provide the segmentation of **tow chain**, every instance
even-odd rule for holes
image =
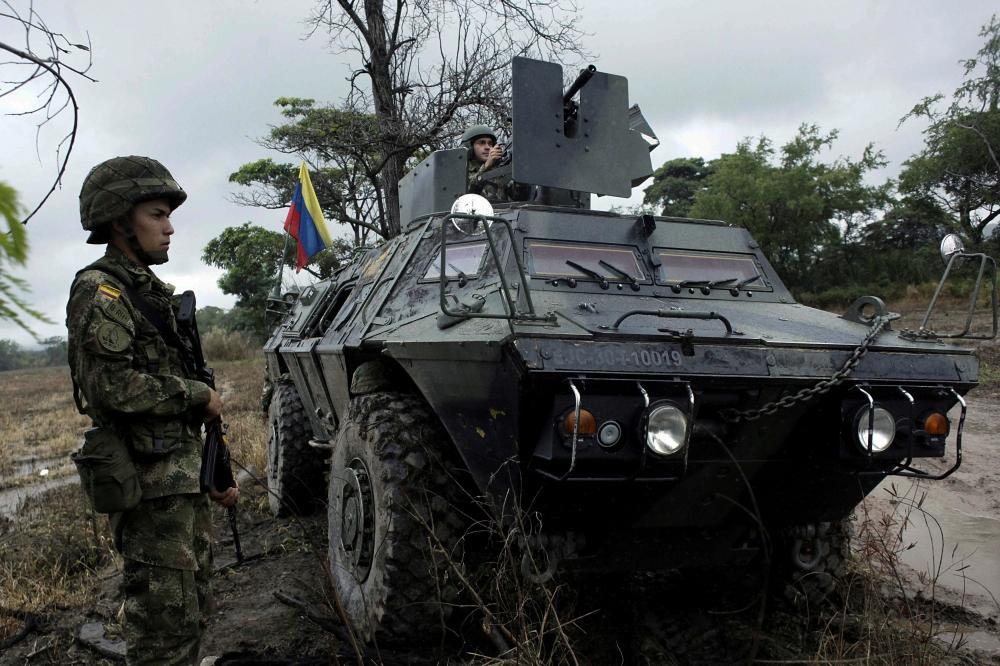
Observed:
[[[899,317],[898,313],[875,317],[868,332],[863,340],[837,372],[827,379],[823,380],[812,386],[800,390],[793,394],[785,396],[756,409],[740,411],[733,409],[726,409],[719,411],[722,418],[729,422],[734,423],[742,421],[753,421],[765,416],[772,416],[780,410],[789,408],[818,396],[826,393],[849,377],[866,353],[871,345],[881,333],[889,322]]]

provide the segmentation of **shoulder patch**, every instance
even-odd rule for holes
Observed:
[[[97,340],[101,347],[108,351],[117,353],[123,351],[128,348],[131,342],[131,336],[127,330],[120,325],[113,322],[109,321],[101,324],[97,327],[96,336]]]
[[[120,298],[121,292],[118,288],[106,283],[102,283],[98,288],[97,293],[105,299],[115,301]]]
[[[122,301],[118,300],[112,300],[100,299],[98,305],[101,311],[111,320],[123,326],[131,332],[134,331],[134,323],[128,309]]]

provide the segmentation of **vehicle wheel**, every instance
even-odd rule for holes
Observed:
[[[310,446],[311,428],[297,390],[291,382],[281,382],[276,385],[268,410],[269,434],[267,448],[268,499],[271,511],[275,516],[283,517],[291,514],[304,515],[311,512],[323,494],[323,474],[326,467],[324,451]]]
[[[852,530],[852,524],[848,518],[838,522],[811,524],[787,529],[782,532],[779,542],[781,549],[777,554],[779,566],[783,575],[779,580],[783,588],[782,592],[784,597],[798,607],[817,609],[830,598],[847,574]]]
[[[428,643],[439,637],[459,590],[446,556],[461,567],[462,555],[455,551],[465,526],[457,505],[461,493],[452,475],[447,435],[420,399],[403,393],[378,392],[355,397],[334,444],[329,484],[328,507],[330,566],[337,594],[360,639],[368,643],[377,638],[379,644],[402,643]]]

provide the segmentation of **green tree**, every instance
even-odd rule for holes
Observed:
[[[794,138],[776,151],[767,137],[741,141],[734,153],[723,155],[711,163],[712,173],[704,181],[704,187],[696,193],[690,214],[696,217],[721,219],[749,230],[787,283],[794,288],[812,290],[830,285],[819,284],[813,275],[816,262],[825,256],[836,263],[844,271],[851,271],[850,258],[861,242],[861,231],[889,200],[889,185],[871,186],[865,183],[865,175],[886,164],[882,154],[868,146],[859,160],[840,158],[828,163],[820,162],[820,154],[831,147],[837,137],[837,131],[822,133],[816,125],[803,124]],[[850,280],[852,275],[844,274],[836,279]]]
[[[981,246],[984,240],[984,230],[990,222],[1000,217],[1000,88],[1000,21],[995,14],[979,33],[986,40],[976,57],[962,61],[965,79],[951,95],[950,102],[944,107],[945,97],[941,93],[922,99],[900,122],[915,118],[927,120],[924,149],[905,163],[900,178],[900,189],[910,197],[937,206],[951,216],[955,230],[960,231],[975,246]]]
[[[226,271],[217,282],[223,292],[237,296],[233,314],[236,328],[258,335],[263,335],[266,330],[265,312],[267,295],[275,283],[275,276],[282,259],[282,249],[285,245],[283,234],[265,229],[247,222],[240,226],[227,228],[218,236],[210,241],[203,250],[202,261]],[[290,248],[284,258],[287,262],[294,256]]]
[[[705,181],[713,172],[712,165],[700,157],[675,158],[665,163],[654,172],[652,184],[644,191],[643,204],[660,209],[660,215],[666,216],[687,217],[693,204],[696,194],[705,188]]]
[[[228,316],[228,311],[222,308],[215,306],[206,306],[197,309],[196,316],[199,329],[203,333],[213,329],[218,329],[226,331],[232,330]]]
[[[356,136],[373,133],[374,120],[373,116],[327,107],[317,107],[313,99],[282,97],[275,102],[288,122],[272,128],[269,135],[258,140],[260,146],[288,155],[298,155],[307,162],[320,205],[328,222],[346,224],[351,228],[356,246],[366,244],[372,232],[386,238],[389,233],[378,194],[377,156],[368,144],[356,145]],[[268,157],[243,165],[228,178],[231,182],[248,188],[233,195],[233,200],[238,204],[279,210],[288,207],[298,181],[299,163],[277,163]]]
[[[0,339],[0,371],[4,371],[16,369],[22,367],[21,362],[22,348],[14,341],[7,339]]]
[[[68,362],[68,344],[66,339],[61,336],[52,336],[41,341],[43,348],[41,351],[41,365],[47,366],[53,366],[66,365]]]
[[[229,328],[244,331],[258,337],[264,336],[269,330],[266,314],[267,298],[274,285],[279,266],[289,263],[294,260],[294,241],[286,244],[286,235],[254,225],[248,222],[240,226],[227,228],[218,236],[210,241],[203,250],[202,261],[225,271],[217,283],[223,292],[237,296],[237,302],[226,318]],[[319,277],[329,276],[353,249],[347,241],[339,241],[319,265]]]
[[[28,253],[28,244],[26,230],[20,219],[21,208],[15,189],[0,181],[0,218],[5,224],[7,228],[6,232],[0,231],[0,320],[10,320],[24,330],[34,335],[25,319],[29,317],[48,322],[48,319],[29,306],[24,296],[29,292],[28,284],[23,280],[11,274],[11,267],[26,265]]]

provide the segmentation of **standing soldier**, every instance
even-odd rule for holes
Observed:
[[[112,158],[94,167],[85,178],[80,197],[82,227],[90,233],[87,243],[108,244],[105,255],[76,274],[67,308],[69,360],[77,407],[94,421],[76,460],[84,486],[96,509],[109,513],[116,546],[124,558],[125,623],[128,664],[188,664],[196,661],[207,615],[211,562],[209,498],[227,507],[236,503],[238,488],[203,494],[199,482],[202,448],[201,423],[219,415],[223,404],[217,392],[195,378],[189,364],[190,345],[178,335],[173,287],[156,278],[149,266],[166,263],[173,229],[169,216],[188,196],[160,163],[147,157],[129,156]],[[87,462],[104,464],[116,459],[117,471],[89,470]]]
[[[495,182],[483,178],[483,174],[492,169],[503,156],[504,152],[503,147],[497,145],[497,136],[490,127],[483,125],[475,125],[466,129],[461,138],[460,145],[468,150],[467,188],[468,192],[482,195],[492,202],[507,202],[509,198],[501,185]]]

